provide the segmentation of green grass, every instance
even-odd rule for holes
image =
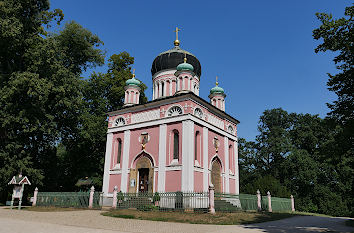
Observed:
[[[217,213],[214,215],[206,213],[202,213],[170,212],[162,212],[154,210],[150,211],[143,211],[128,209],[124,209],[120,210],[113,210],[106,212],[102,213],[102,215],[111,217],[124,218],[146,220],[156,221],[173,222],[178,222],[194,224],[203,224],[226,225],[231,225],[248,224],[264,222],[278,220],[291,217],[296,215],[289,213],[279,213],[257,212],[247,212],[241,211],[233,213]]]

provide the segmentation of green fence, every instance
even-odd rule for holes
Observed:
[[[63,207],[86,208],[88,208],[89,204],[89,202],[90,192],[38,192],[36,205],[39,206],[46,206]],[[93,204],[93,208],[100,208],[101,198],[101,193],[97,192],[94,193]]]
[[[238,195],[232,194],[216,193],[214,203],[215,211],[224,212],[231,212],[243,210],[247,211],[250,210],[257,210],[257,197],[256,195],[246,194],[240,194]]]
[[[272,210],[276,212],[290,211],[292,210],[291,205],[291,199],[284,198],[272,197],[271,198]]]
[[[209,207],[209,200],[208,193],[204,192],[175,192],[153,193],[123,193],[119,192],[117,195],[117,209],[135,208],[139,210],[147,211],[151,210],[168,211],[177,211],[192,210],[198,212],[207,212]]]
[[[268,211],[269,209],[268,196],[261,196],[261,207],[262,211]]]

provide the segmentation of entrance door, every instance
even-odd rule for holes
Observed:
[[[138,187],[139,192],[148,192],[148,188],[149,172],[149,168],[141,168],[137,171],[139,171],[139,189]]]
[[[216,159],[212,162],[211,178],[211,182],[214,186],[215,190],[215,193],[221,193],[221,166],[220,162]]]

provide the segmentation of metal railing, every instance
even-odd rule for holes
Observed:
[[[46,206],[63,207],[84,208],[88,208],[89,204],[90,192],[38,192],[36,203],[37,206]],[[95,192],[93,196],[93,208],[100,208],[101,199],[101,195],[102,196],[100,192]]]
[[[117,209],[135,208],[139,210],[148,211],[152,210],[167,211],[183,211],[188,210],[202,212],[207,212],[209,207],[209,197],[207,192],[175,192],[153,193],[127,193],[117,192]]]

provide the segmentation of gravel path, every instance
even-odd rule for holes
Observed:
[[[206,225],[175,223],[170,223],[140,220],[124,219],[107,217],[100,215],[101,211],[93,210],[76,211],[54,212],[45,212],[23,211],[4,209],[0,209],[0,233],[20,233],[24,232],[33,233],[60,233],[58,232],[73,233],[91,233],[95,232],[103,233],[132,232],[137,233],[141,232],[162,233],[207,233],[212,232],[229,233],[233,232],[242,233],[265,232],[292,232],[296,233],[323,232],[354,232],[354,228],[344,226],[345,219],[339,218],[334,218],[307,216],[299,216],[277,221],[251,225],[239,226],[226,226]]]

